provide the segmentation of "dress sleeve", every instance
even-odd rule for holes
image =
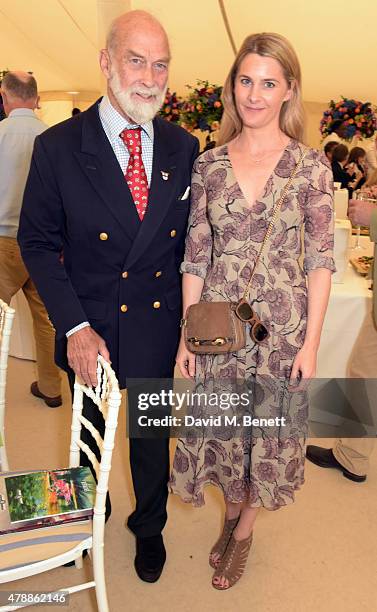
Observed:
[[[212,229],[208,219],[207,200],[203,177],[200,170],[200,158],[195,163],[193,169],[191,185],[191,204],[185,248],[184,260],[181,265],[180,271],[193,274],[205,279],[207,271],[211,264],[213,239],[212,236]]]
[[[334,218],[333,195],[333,178],[331,169],[326,158],[322,153],[314,152],[313,166],[309,181],[309,185],[305,204],[304,219],[304,249],[305,251],[303,264],[305,273],[318,268],[328,268],[332,273],[336,271],[333,255],[334,245]]]

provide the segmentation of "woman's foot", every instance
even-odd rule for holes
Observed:
[[[220,563],[216,569],[212,579],[212,583],[213,587],[219,590],[226,590],[230,588],[242,577],[246,564],[253,538],[253,531],[247,538],[240,540],[234,538],[234,531],[230,538],[229,543]]]
[[[225,519],[222,533],[217,541],[210,551],[209,559],[209,563],[212,568],[216,569],[220,563],[229,543],[230,539],[235,528],[239,520],[239,514],[233,518],[229,518],[225,517]]]

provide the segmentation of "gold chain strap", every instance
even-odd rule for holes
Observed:
[[[280,208],[285,198],[293,180],[294,179],[301,164],[307,152],[306,149],[301,152],[300,157],[296,165],[291,174],[280,198],[274,209],[271,220],[268,227],[253,269],[250,279],[243,295],[243,300],[247,301],[249,292],[251,288],[252,281],[257,267],[259,263],[264,248],[271,234]]]

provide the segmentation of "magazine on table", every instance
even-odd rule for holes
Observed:
[[[92,516],[96,491],[96,482],[89,467],[77,467],[72,468],[53,470],[44,470],[11,475],[0,474],[0,534],[55,525],[80,520],[86,520]]]

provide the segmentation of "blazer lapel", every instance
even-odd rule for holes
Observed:
[[[152,174],[152,179],[148,197],[148,207],[138,233],[126,259],[125,268],[131,267],[139,257],[141,257],[155,236],[163,220],[167,213],[172,200],[175,194],[179,169],[179,160],[180,154],[171,149],[171,145],[164,135],[158,120],[154,120],[154,140]]]
[[[74,154],[92,186],[104,202],[130,239],[134,241],[139,231],[141,223],[131,194],[117,159],[100,122],[98,111],[98,102],[85,113],[83,120],[81,151]]]

